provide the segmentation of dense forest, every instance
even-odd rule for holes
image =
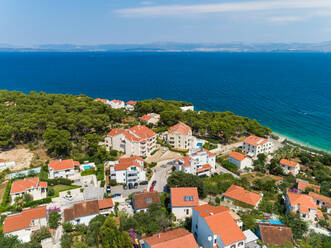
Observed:
[[[82,95],[77,96],[60,94],[51,94],[32,92],[25,94],[21,92],[0,90],[0,148],[8,149],[20,144],[35,143],[42,141],[46,146],[50,155],[54,157],[64,157],[72,155],[72,150],[79,149],[91,154],[97,150],[96,145],[110,128],[111,124],[118,123],[125,117],[132,116],[137,117],[143,114],[152,112],[160,114],[161,120],[157,127],[165,130],[170,126],[182,121],[191,126],[195,135],[216,140],[220,142],[228,142],[234,137],[252,133],[261,136],[269,134],[271,129],[262,126],[255,120],[235,115],[230,112],[200,112],[192,111],[182,112],[179,107],[190,105],[190,103],[177,101],[167,101],[160,99],[138,101],[134,112],[128,112],[122,109],[112,109],[109,105],[97,102],[92,98]],[[93,149],[84,150],[86,146]]]

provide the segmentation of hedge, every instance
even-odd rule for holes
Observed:
[[[72,183],[70,179],[62,178],[56,178],[54,179],[48,179],[46,180],[49,186],[60,185],[60,184],[63,185],[71,185]]]
[[[96,170],[94,169],[89,169],[85,170],[81,172],[81,176],[84,176],[96,174]]]
[[[36,206],[49,203],[52,201],[50,197],[45,197],[47,198],[42,199],[29,202],[25,202],[23,206],[24,208],[34,206]]]
[[[13,180],[9,180],[7,185],[6,188],[4,195],[2,200],[1,207],[6,207],[10,200],[10,196],[9,195],[11,187],[12,181]]]

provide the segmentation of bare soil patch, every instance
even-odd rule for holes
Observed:
[[[2,152],[0,154],[0,159],[4,159],[7,162],[15,161],[16,165],[15,167],[11,167],[10,170],[14,171],[18,171],[24,169],[29,168],[34,155],[33,152],[32,152],[25,148],[16,148],[11,150]]]

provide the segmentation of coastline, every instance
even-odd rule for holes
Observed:
[[[283,142],[284,140],[288,140],[290,142],[299,146],[303,148],[305,147],[311,149],[323,152],[330,153],[330,150],[328,150],[318,147],[312,145],[308,143],[305,143],[301,141],[288,136],[274,131],[272,131],[272,134],[278,135],[280,139],[279,141]]]

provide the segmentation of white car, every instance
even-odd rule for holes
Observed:
[[[70,201],[73,199],[72,195],[67,194],[67,195],[64,196],[64,198]]]

